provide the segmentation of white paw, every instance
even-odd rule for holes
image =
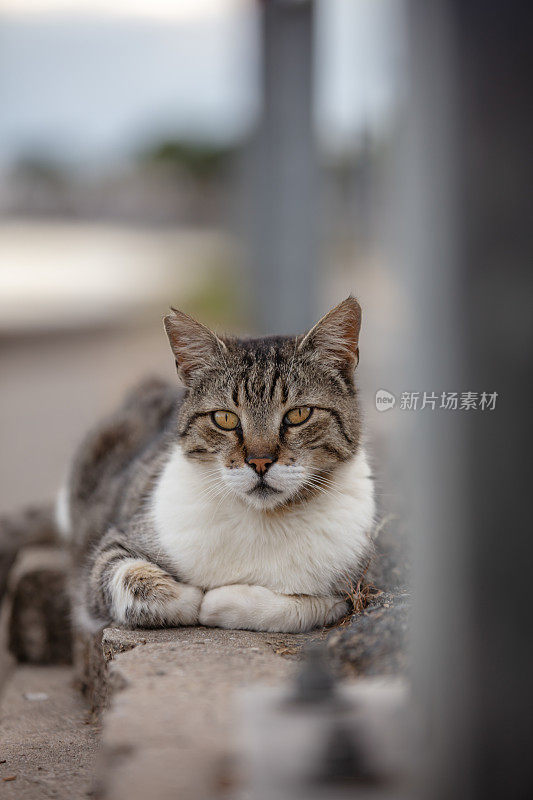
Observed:
[[[340,597],[288,596],[274,592],[264,587],[255,585],[227,585],[207,592],[204,596],[199,615],[199,623],[206,626],[261,631],[298,633],[335,622],[348,612],[348,603]]]
[[[176,622],[181,625],[193,625],[198,623],[199,614],[204,595],[202,590],[194,586],[180,583],[178,597],[176,603]]]
[[[327,598],[327,600],[330,604],[330,608],[327,610],[324,624],[326,625],[331,624],[340,619],[348,613],[349,607],[348,602],[338,597]]]
[[[227,585],[208,591],[204,596],[199,615],[199,623],[206,626],[234,629],[254,629],[257,622],[254,618],[257,612],[257,607],[272,597],[273,593],[265,587],[244,585]]]

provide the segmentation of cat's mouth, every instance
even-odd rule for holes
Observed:
[[[262,497],[266,497],[275,494],[281,494],[282,492],[266,483],[264,479],[261,479],[248,493],[249,495],[253,495]]]
[[[257,510],[270,509],[285,503],[300,490],[305,474],[304,469],[300,467],[274,464],[267,475],[259,475],[247,466],[233,469],[225,468],[222,473],[224,481],[231,493]]]

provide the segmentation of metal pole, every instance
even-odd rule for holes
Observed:
[[[419,793],[425,798],[524,798],[533,788],[531,713],[533,673],[530,598],[532,552],[531,519],[531,353],[533,349],[533,228],[531,210],[533,118],[530,83],[533,65],[531,14],[528,5],[514,0],[505,4],[475,0],[441,0],[427,4],[408,0],[409,60],[412,90],[405,163],[408,246],[415,325],[412,347],[413,390],[497,392],[496,409],[420,414],[412,441],[410,466],[417,507],[415,649],[417,695],[423,709],[427,767]]]
[[[318,184],[312,118],[312,50],[314,9],[312,0],[270,0],[261,3],[263,62],[263,110],[258,133],[249,158],[252,238],[251,253],[256,327],[263,333],[285,333],[302,331],[315,321],[317,310],[317,202]]]

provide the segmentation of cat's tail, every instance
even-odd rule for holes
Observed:
[[[0,598],[3,592],[9,571],[19,550],[23,547],[33,544],[55,544],[61,542],[60,530],[57,524],[55,507],[53,503],[36,506],[31,506],[11,514],[0,515]]]

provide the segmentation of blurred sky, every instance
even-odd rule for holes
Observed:
[[[251,129],[259,109],[259,30],[257,5],[250,0],[35,0],[0,0],[0,104],[2,108],[0,135],[0,165],[6,166],[29,154],[92,169],[128,158],[144,147],[169,136],[224,144],[237,141]],[[324,145],[341,151],[360,136],[363,128],[382,129],[388,122],[397,91],[397,2],[393,0],[318,0],[316,108],[317,130]]]

